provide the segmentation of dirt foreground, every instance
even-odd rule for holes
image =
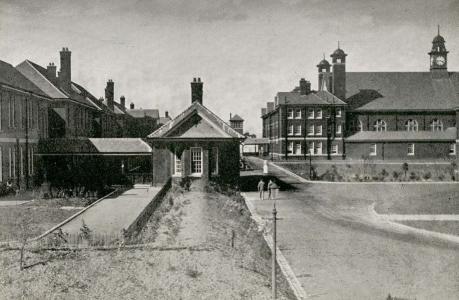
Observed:
[[[0,262],[4,271],[0,273],[0,299],[189,299],[270,299],[270,252],[238,194],[227,196],[208,189],[193,188],[189,193],[174,187],[166,196],[164,201],[152,217],[140,236],[141,241],[145,246],[138,248],[121,247],[117,250],[104,251],[96,250],[27,252],[27,264],[43,261],[46,263],[20,271],[18,261],[20,251],[6,250],[0,252]],[[279,299],[293,299],[284,280],[279,277],[280,285]]]

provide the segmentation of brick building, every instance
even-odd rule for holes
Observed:
[[[34,175],[34,153],[36,152],[39,140],[44,139],[48,137],[48,117],[47,110],[50,103],[51,99],[10,64],[0,61],[0,182],[6,182],[10,180],[13,184],[23,187],[31,185],[32,176]]]
[[[447,71],[447,52],[444,38],[439,34],[434,37],[429,55],[430,71],[424,72],[346,72],[346,53],[339,47],[332,55],[332,65],[324,58],[318,65],[318,81],[319,91],[309,93],[317,97],[320,93],[333,94],[336,98],[333,105],[323,105],[320,109],[332,115],[320,124],[322,134],[325,126],[328,134],[335,132],[330,152],[329,136],[324,139],[327,144],[327,155],[321,157],[332,158],[335,152],[343,158],[355,159],[368,158],[398,160],[423,159],[434,159],[453,160],[457,159],[459,95],[459,73]],[[278,93],[275,102],[268,103],[267,108],[262,108],[263,136],[270,139],[270,155],[286,158],[295,153],[317,157],[319,152],[315,150],[317,140],[307,153],[302,152],[304,146],[294,140],[295,134],[307,144],[309,135],[312,139],[312,127],[303,133],[300,127],[295,131],[295,117],[298,116],[298,123],[302,122],[302,109],[312,104],[312,100],[305,97],[298,100],[298,113],[290,100],[295,95],[301,95],[301,81],[300,88],[286,94]],[[313,120],[311,109],[307,119]],[[331,130],[325,123],[334,124]],[[333,117],[333,107],[336,113]],[[282,101],[282,97],[288,102]]]
[[[153,184],[163,183],[171,176],[177,180],[188,177],[197,178],[207,182],[211,177],[228,182],[236,180],[239,176],[239,162],[240,158],[239,151],[240,143],[245,137],[239,133],[204,106],[202,96],[203,82],[198,78],[191,81],[192,103],[187,109],[148,136],[148,140],[153,149]]]

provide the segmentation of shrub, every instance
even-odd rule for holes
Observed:
[[[423,178],[424,180],[428,180],[431,179],[432,175],[430,171],[426,171],[428,172],[424,173]]]
[[[399,178],[399,173],[397,171],[393,171],[392,176],[395,181],[397,181]]]
[[[443,173],[439,175],[438,178],[441,182],[442,181],[445,179],[445,175]]]

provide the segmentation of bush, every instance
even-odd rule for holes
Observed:
[[[430,171],[426,171],[428,172],[424,173],[423,178],[424,180],[428,180],[432,178],[432,175]]]
[[[438,177],[439,180],[442,181],[445,179],[445,175],[444,174],[440,174]]]
[[[411,180],[419,180],[420,178],[415,172],[411,172],[409,178]]]
[[[393,171],[392,176],[395,182],[396,181],[399,179],[400,175],[397,171]]]

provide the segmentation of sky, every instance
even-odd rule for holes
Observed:
[[[223,119],[228,121],[230,113],[239,114],[245,121],[245,130],[261,136],[261,108],[274,99],[277,91],[291,91],[302,77],[311,81],[313,88],[317,88],[317,63],[325,56],[329,59],[339,40],[342,49],[348,54],[346,67],[348,71],[427,71],[429,67],[428,53],[439,23],[449,51],[448,64],[449,70],[459,70],[459,0],[341,0],[277,0],[207,0],[203,1],[183,0],[139,0],[135,1],[117,0],[108,1],[94,0],[18,0],[10,1],[0,0],[0,59],[15,66],[27,58],[45,67],[51,62],[59,63],[59,50],[67,46],[72,52],[72,80],[84,86],[97,97],[103,96],[107,79],[115,81],[115,100],[124,94],[127,103],[134,102],[137,108],[158,108],[162,116],[166,110],[174,117],[191,103],[190,83],[194,77],[200,77],[204,83],[204,104]]]

